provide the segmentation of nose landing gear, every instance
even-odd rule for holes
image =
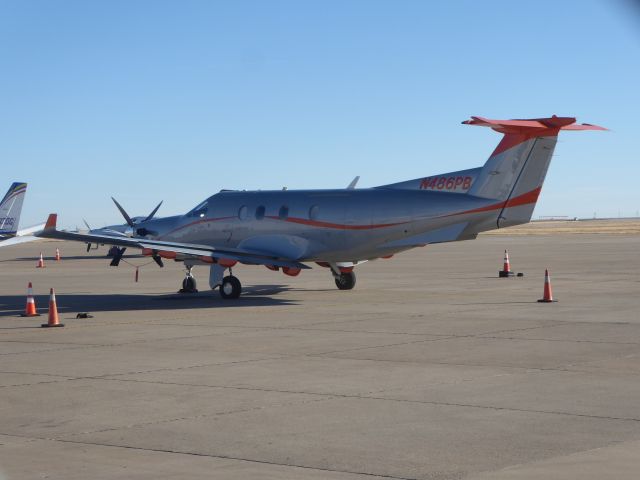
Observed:
[[[191,271],[193,267],[192,265],[190,266],[186,266],[187,270],[186,275],[182,282],[182,287],[179,291],[179,293],[198,293],[196,279],[192,276]]]

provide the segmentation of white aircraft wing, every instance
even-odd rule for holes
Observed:
[[[40,240],[40,238],[30,235],[26,235],[22,236],[19,236],[8,238],[4,240],[0,239],[0,247],[4,247],[12,245],[20,244]]]
[[[43,231],[36,233],[36,237],[77,241],[89,243],[100,243],[142,249],[149,249],[157,253],[164,252],[170,252],[198,259],[207,258],[214,259],[233,260],[247,264],[268,265],[301,269],[309,269],[310,267],[294,260],[276,255],[244,249],[220,248],[205,245],[171,242],[132,237],[113,236],[104,234],[79,233],[56,230],[57,214],[50,214]]]
[[[32,235],[37,232],[43,230],[46,224],[42,223],[37,225],[31,226],[20,230],[19,229],[15,236],[23,236]]]

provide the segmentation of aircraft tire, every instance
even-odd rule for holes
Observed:
[[[335,279],[336,286],[341,290],[349,290],[353,289],[356,283],[356,277],[354,271],[347,273],[341,273],[339,277]]]
[[[223,278],[222,283],[219,288],[220,294],[223,299],[236,299],[240,296],[241,290],[241,284],[238,278],[230,275]]]
[[[191,276],[184,278],[182,284],[182,288],[179,293],[196,293],[198,292],[195,278]]]

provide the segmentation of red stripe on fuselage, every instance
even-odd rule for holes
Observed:
[[[401,222],[385,224],[361,225],[351,225],[317,221],[316,221],[299,218],[291,218],[281,219],[277,216],[266,216],[266,218],[311,226],[323,228],[328,228],[350,230],[360,230],[377,229],[404,224],[409,222]],[[234,216],[229,216],[227,217],[211,218],[203,219],[186,224],[158,237],[159,240],[171,234],[185,228],[198,224],[238,218]]]
[[[541,187],[537,187],[536,189],[505,201],[485,206],[452,214],[444,215],[446,217],[474,213],[488,212],[490,211],[519,206],[535,203],[537,200],[541,191]]]
[[[359,225],[338,224],[336,223],[324,222],[292,217],[284,219],[281,219],[277,216],[267,216],[267,218],[311,226],[317,227],[350,230],[359,230],[376,229],[399,225],[404,224],[409,222],[401,222],[385,224]]]

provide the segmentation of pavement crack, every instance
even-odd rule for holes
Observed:
[[[144,422],[95,430],[71,433],[69,436],[73,436],[93,434],[132,429],[136,428],[145,427],[183,421],[211,418],[257,411],[272,408],[278,408],[303,405],[309,403],[331,400],[329,396],[328,398],[318,398],[299,401],[295,401],[274,403],[252,407],[209,413],[164,419],[160,419],[152,421]]]
[[[95,446],[140,451],[209,458],[276,466],[297,469],[312,470],[322,472],[365,476],[373,478],[381,478],[395,480],[418,480],[418,478],[392,475],[388,474],[342,469],[336,469],[299,464],[288,462],[281,462],[211,453],[191,452],[172,449],[165,449],[146,447],[131,445],[121,445],[103,442],[71,439],[7,434],[0,432],[0,434],[8,437],[19,438],[32,442],[39,441],[47,441],[79,445]]]
[[[492,410],[500,410],[527,413],[533,413],[608,420],[640,422],[640,418],[630,417],[620,417],[548,410],[528,409],[490,405],[473,404],[469,403],[443,402],[425,400],[405,399],[399,398],[374,396],[366,394],[350,394],[315,392],[266,388],[262,387],[200,384],[143,380],[121,379],[107,379],[106,380],[167,385],[210,388],[217,389],[224,389],[258,391],[262,392],[319,396],[329,399],[343,398],[344,399],[356,399],[371,400],[441,406],[473,408]],[[245,411],[258,410],[267,407],[260,407],[231,413],[241,413]],[[379,391],[370,393],[381,393],[385,390]],[[294,404],[307,403],[306,402],[295,402]],[[176,421],[181,419],[171,420]]]

